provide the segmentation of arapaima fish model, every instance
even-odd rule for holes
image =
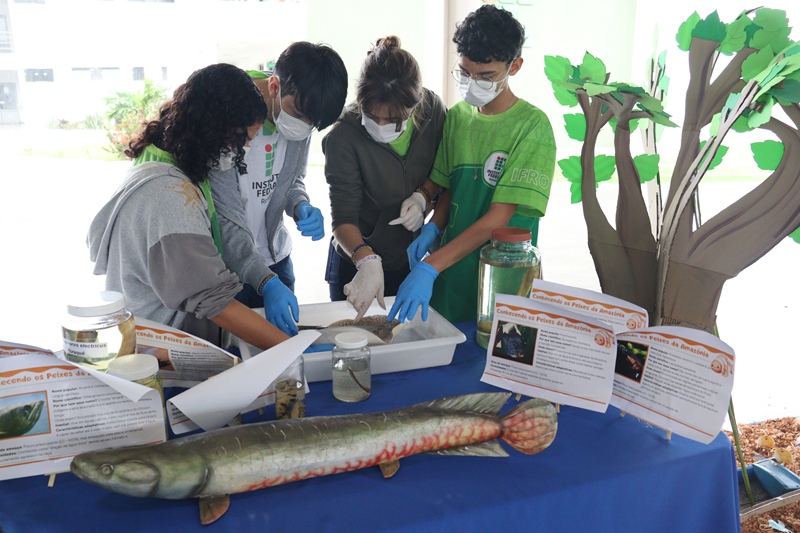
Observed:
[[[387,478],[399,469],[399,459],[418,453],[434,453],[450,455],[508,456],[495,439],[499,438],[523,453],[534,454],[547,448],[556,436],[557,418],[554,406],[545,400],[534,399],[523,402],[501,417],[499,413],[510,393],[483,393],[444,398],[397,410],[374,413],[282,420],[225,428],[152,445],[127,447],[81,454],[72,459],[71,471],[80,478],[104,489],[133,496],[175,499],[200,498],[201,523],[208,524],[222,516],[229,506],[229,495],[315,477],[379,465]]]

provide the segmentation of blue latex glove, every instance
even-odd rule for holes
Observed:
[[[434,222],[427,222],[421,229],[420,234],[411,244],[407,250],[407,254],[409,261],[409,267],[413,270],[429,250],[433,244],[440,231]]]
[[[432,294],[433,284],[438,274],[435,268],[424,262],[420,263],[413,269],[399,287],[396,299],[386,319],[390,322],[396,317],[401,323],[408,319],[412,319],[418,307],[422,307],[422,321],[427,320],[429,302]]]
[[[324,223],[324,219],[320,210],[307,202],[303,201],[296,208],[296,214],[298,218],[296,223],[298,231],[304,236],[311,237],[313,242],[321,239],[325,236]]]
[[[335,345],[331,344],[319,344],[317,345],[311,344],[303,353],[307,354],[314,353],[332,351]]]
[[[288,335],[293,336],[299,333],[295,323],[299,320],[299,309],[296,296],[281,282],[277,275],[268,280],[262,288],[262,293],[266,319],[275,326]]]

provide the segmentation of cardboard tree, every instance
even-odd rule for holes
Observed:
[[[603,292],[643,305],[651,314],[651,325],[678,325],[713,331],[722,285],[800,228],[800,44],[789,41],[790,28],[783,10],[761,9],[744,12],[728,25],[720,21],[715,11],[702,20],[696,12],[681,25],[677,37],[679,48],[689,53],[690,80],[687,92],[680,148],[664,207],[663,218],[654,236],[641,184],[657,176],[659,157],[655,152],[655,127],[677,127],[663,110],[662,97],[668,86],[663,54],[651,63],[649,87],[611,81],[602,61],[586,52],[581,65],[573,65],[566,57],[546,56],[545,71],[561,104],[580,107],[582,114],[564,115],[569,136],[583,142],[581,155],[558,161],[564,175],[571,183],[573,202],[582,201],[590,250]],[[727,149],[721,143],[730,130],[745,132],[758,128],[772,132],[779,139],[751,145],[758,166],[774,171],[760,185],[709,220],[695,228],[695,191],[706,172],[718,164]],[[616,168],[619,184],[615,225],[611,225],[599,205],[595,189],[601,181],[609,179]],[[614,131],[614,156],[595,155],[598,134],[608,124]],[[645,139],[646,153],[634,157],[631,152],[631,133],[642,120],[649,121]],[[720,54],[733,56],[714,78],[714,71]],[[710,139],[701,141],[701,129],[710,125]]]

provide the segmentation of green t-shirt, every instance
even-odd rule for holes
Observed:
[[[482,115],[472,106],[463,101],[458,103],[448,111],[442,140],[437,153],[431,178],[436,183],[450,189],[452,196],[448,224],[442,234],[442,246],[452,240],[486,213],[493,202],[518,205],[508,226],[531,229],[534,245],[537,241],[539,217],[545,214],[555,165],[556,147],[551,125],[545,113],[524,100],[518,100],[509,110],[497,115]],[[475,320],[477,316],[479,248],[460,261],[443,271],[436,280],[431,301],[432,307],[452,322]]]

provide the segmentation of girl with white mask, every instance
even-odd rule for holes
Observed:
[[[348,300],[356,310],[356,319],[361,319],[375,300],[385,309],[383,297],[394,295],[409,271],[406,249],[416,236],[432,206],[434,195],[422,187],[431,171],[437,148],[442,137],[445,109],[440,98],[422,86],[420,70],[416,60],[402,48],[398,37],[390,36],[378,40],[363,63],[357,85],[356,101],[351,103],[321,143],[326,157],[325,172],[330,189],[332,223],[334,237],[329,251],[326,275],[332,300]]]

